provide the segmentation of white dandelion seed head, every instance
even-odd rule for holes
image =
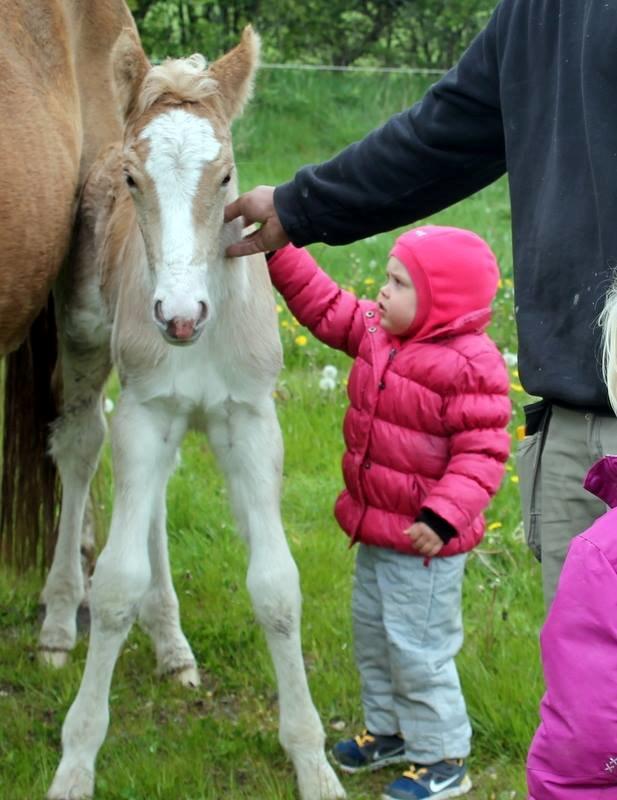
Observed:
[[[322,376],[325,378],[329,378],[335,381],[338,375],[338,369],[333,365],[326,365],[322,371]]]
[[[336,388],[336,383],[331,377],[325,376],[320,379],[319,384],[320,389],[330,391]]]

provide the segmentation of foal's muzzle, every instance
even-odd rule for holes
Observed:
[[[154,309],[154,319],[163,336],[168,343],[181,346],[193,344],[200,336],[207,318],[208,312],[206,304],[201,300],[198,304],[200,311],[199,316],[195,319],[187,318],[176,316],[168,320],[164,317],[162,303],[159,299],[155,304]]]

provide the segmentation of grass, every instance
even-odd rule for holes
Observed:
[[[296,797],[293,772],[277,742],[277,708],[273,672],[262,634],[253,618],[244,581],[247,555],[235,535],[224,486],[204,438],[191,434],[184,443],[181,465],[168,487],[169,534],[175,583],[180,600],[184,628],[202,668],[203,686],[194,692],[155,678],[153,653],[146,635],[134,628],[118,663],[112,687],[110,731],[98,759],[97,794],[98,800],[290,800]],[[349,606],[354,554],[332,518],[332,503],[340,488],[341,422],[346,403],[344,381],[349,359],[326,349],[302,330],[281,304],[280,319],[286,359],[276,398],[286,446],[283,516],[290,544],[300,569],[304,596],[303,643],[310,684],[330,742],[362,726],[357,677],[352,656]],[[489,533],[469,560],[464,591],[466,641],[458,663],[474,731],[471,771],[476,787],[468,797],[478,800],[524,799],[524,757],[537,720],[537,703],[543,687],[536,640],[543,616],[539,571],[522,540],[515,466],[511,460],[502,489],[488,511]],[[320,75],[263,73],[258,82],[255,99],[235,129],[236,153],[243,187],[286,180],[301,164],[326,158],[420,96],[425,84],[402,76]],[[18,577],[0,569],[0,799],[36,800],[44,795],[58,761],[61,722],[78,689],[87,643],[82,637],[67,669],[58,673],[42,668],[36,660],[41,578],[35,574]],[[490,331],[504,352],[516,353],[508,199],[505,183],[501,182],[433,218],[435,222],[472,228],[491,244],[501,264],[503,278]],[[385,234],[342,248],[311,247],[312,251],[340,282],[367,296],[375,294],[393,234]],[[370,776],[343,779],[351,800],[373,799],[398,772],[395,768]],[[102,516],[108,520],[112,495],[108,454],[101,467]],[[335,390],[319,390],[320,371],[327,364],[336,364],[342,377]],[[515,409],[512,430],[521,422],[522,391],[512,367],[512,397]]]

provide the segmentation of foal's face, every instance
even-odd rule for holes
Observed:
[[[189,106],[155,106],[153,115],[136,129],[125,150],[125,170],[126,180],[134,200],[139,225],[144,239],[154,286],[153,319],[168,342],[180,345],[196,342],[212,312],[212,267],[223,260],[223,210],[236,184],[233,172],[233,157],[228,127],[218,121],[215,114],[207,118],[201,108],[198,114]]]

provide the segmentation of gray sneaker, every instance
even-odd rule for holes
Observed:
[[[372,734],[366,731],[352,738],[340,741],[333,747],[331,754],[336,764],[343,772],[350,773],[365,771],[373,771],[392,764],[406,762],[404,739],[399,735],[382,735]]]

